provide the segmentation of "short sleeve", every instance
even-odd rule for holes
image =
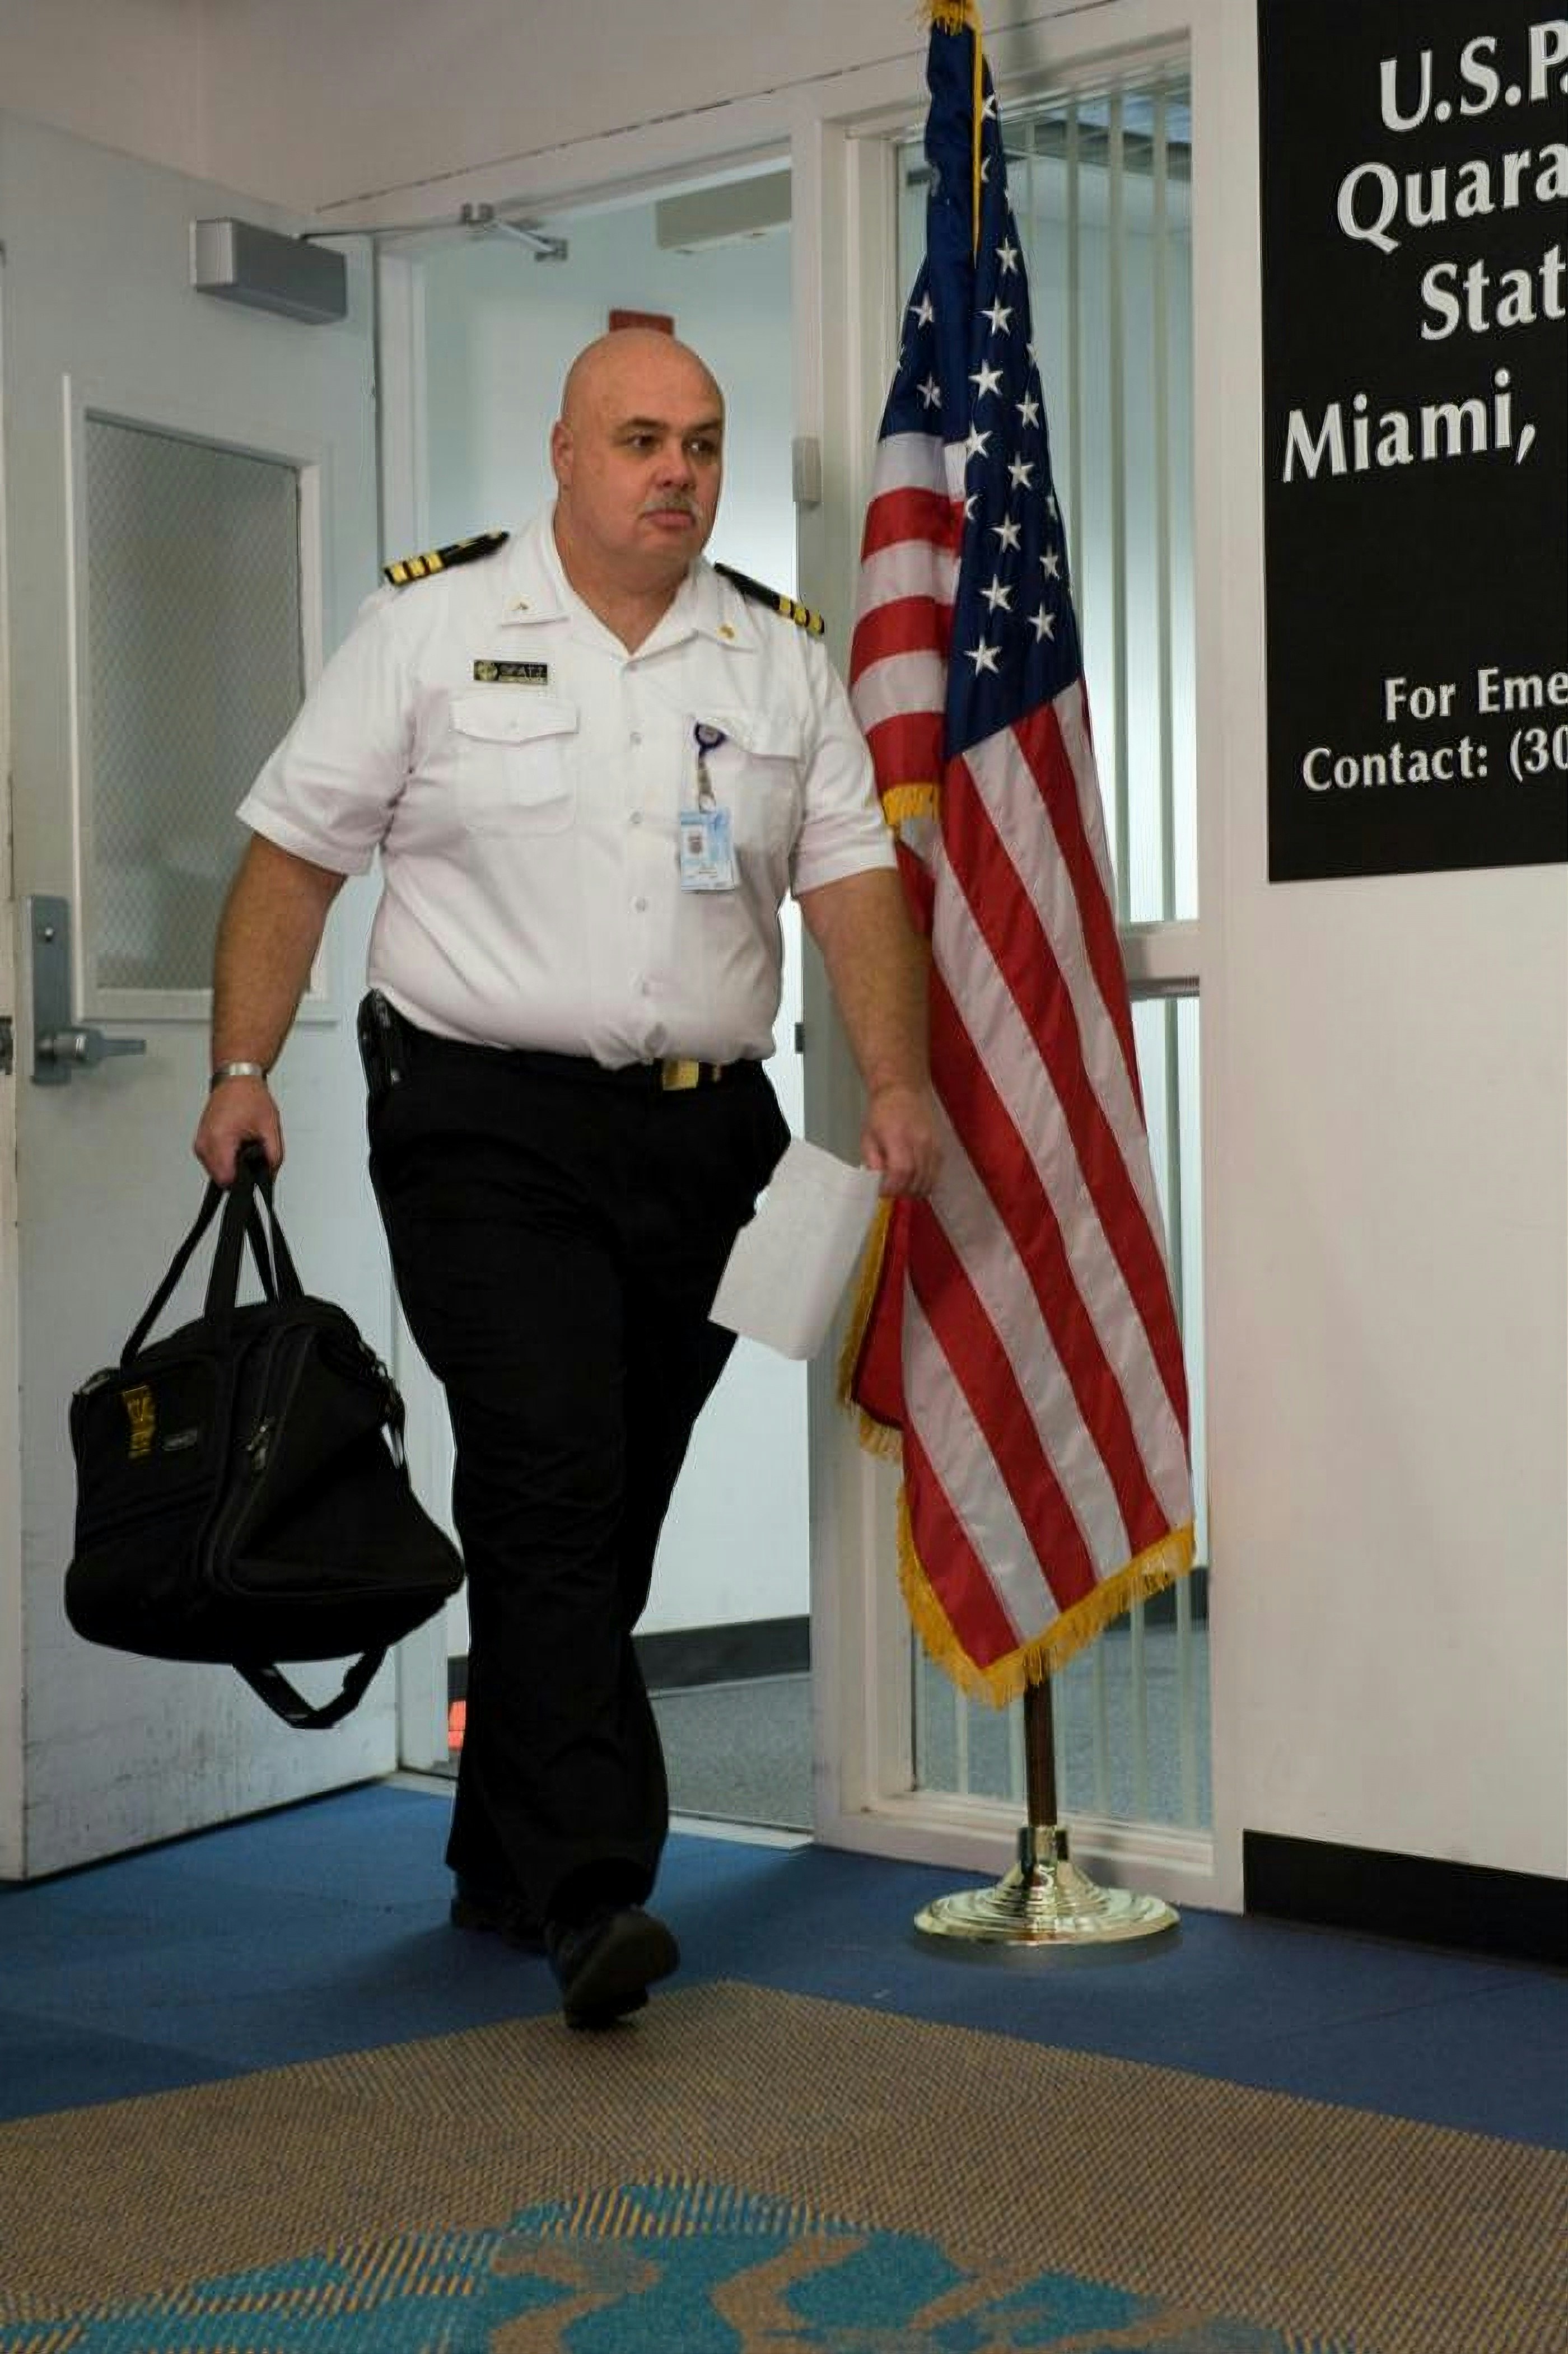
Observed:
[[[877,799],[870,753],[853,714],[845,690],[822,649],[815,644],[801,649],[807,656],[807,684],[814,712],[812,751],[805,779],[804,813],[791,864],[791,887],[797,898],[824,885],[862,871],[895,865],[895,849]]]
[[[408,774],[412,737],[412,702],[387,591],[368,599],[348,637],[329,660],[288,733],[261,770],[238,812],[243,822],[281,847],[345,875],[368,870]]]

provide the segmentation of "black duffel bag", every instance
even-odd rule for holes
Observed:
[[[290,1725],[318,1730],[340,1722],[361,1700],[390,1645],[435,1614],[461,1584],[461,1556],[413,1495],[403,1455],[403,1403],[388,1373],[344,1310],[303,1292],[273,1206],[270,1173],[259,1148],[248,1148],[228,1193],[210,1183],[197,1218],[115,1365],[97,1373],[73,1395],[69,1421],[78,1492],[74,1555],[65,1578],[65,1612],[78,1634],[101,1644],[149,1656],[229,1664]],[[222,1203],[223,1208],[202,1317],[157,1343],[143,1344]],[[339,1659],[358,1652],[334,1700],[312,1707],[279,1671],[278,1662]],[[247,1241],[265,1297],[236,1304]]]

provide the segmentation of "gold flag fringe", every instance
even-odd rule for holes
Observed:
[[[905,1489],[901,1483],[896,1505],[899,1582],[912,1620],[925,1649],[963,1691],[999,1708],[1018,1699],[1024,1690],[1060,1670],[1135,1603],[1167,1588],[1192,1568],[1195,1550],[1194,1526],[1191,1522],[1168,1533],[1107,1578],[1031,1642],[982,1669],[969,1658],[917,1556]],[[857,1442],[864,1451],[881,1459],[902,1464],[902,1429],[872,1415],[853,1394],[853,1383],[881,1280],[893,1203],[880,1201],[864,1252],[838,1366],[838,1404],[855,1416]]]
[[[1171,1585],[1193,1565],[1195,1544],[1192,1523],[1169,1533],[1107,1578],[1030,1642],[983,1669],[969,1658],[927,1576],[915,1548],[905,1490],[901,1488],[898,1504],[899,1579],[908,1611],[925,1649],[964,1692],[1000,1709],[1059,1670],[1133,1604]]]
[[[900,1429],[872,1416],[853,1395],[853,1383],[880,1283],[892,1204],[889,1199],[879,1201],[863,1257],[861,1269],[840,1358],[837,1392],[839,1405],[856,1416],[857,1441],[865,1450],[885,1459],[902,1460],[902,1435]]]
[[[939,788],[934,781],[905,784],[891,788],[882,799],[883,814],[889,828],[895,830],[902,823],[912,820],[936,817],[939,811]]]
[[[955,35],[969,27],[980,30],[979,10],[974,0],[927,0],[927,16],[929,23],[937,30]]]

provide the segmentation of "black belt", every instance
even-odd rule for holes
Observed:
[[[478,1056],[533,1075],[646,1092],[677,1093],[712,1087],[727,1079],[733,1084],[760,1071],[760,1062],[747,1057],[727,1065],[683,1057],[668,1057],[612,1067],[593,1059],[545,1049],[496,1047],[451,1039],[421,1029],[396,1010],[379,991],[372,991],[359,1009],[358,1035],[374,1097],[401,1080],[406,1056],[435,1055],[464,1060]]]
[[[529,1073],[654,1092],[683,1092],[714,1086],[758,1066],[743,1062],[726,1065],[674,1057],[616,1066],[604,1066],[595,1060],[546,1050],[522,1048],[488,1050],[501,1053],[511,1065]]]

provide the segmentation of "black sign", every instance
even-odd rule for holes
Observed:
[[[1542,863],[1568,858],[1568,16],[1520,0],[1260,0],[1270,877],[1274,880]]]

